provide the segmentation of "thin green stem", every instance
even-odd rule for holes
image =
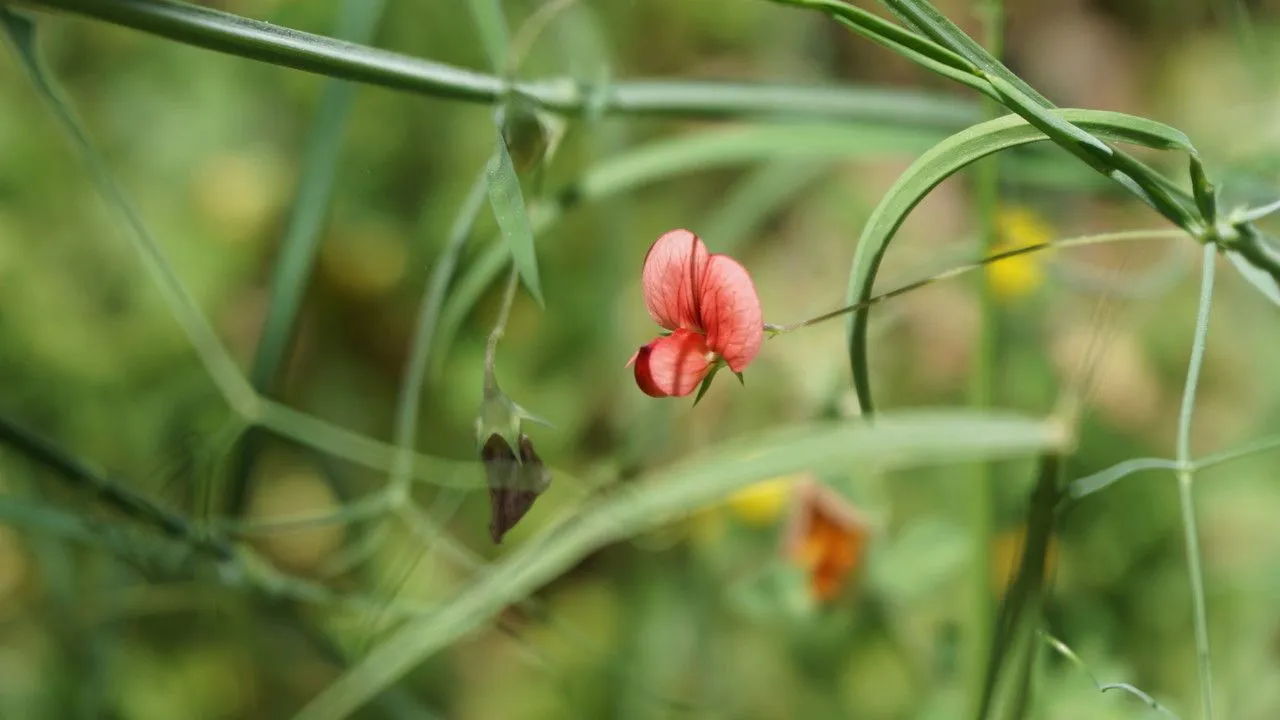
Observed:
[[[17,25],[22,16],[10,16],[17,19],[5,27],[37,92],[72,141],[73,148],[105,201],[120,214],[129,229],[128,238],[208,373],[230,407],[242,417],[249,419],[256,416],[258,396],[180,279],[142,218],[97,151],[69,101],[39,58],[34,25]],[[5,6],[0,6],[0,12],[10,14]]]
[[[603,93],[566,77],[510,85],[496,76],[286,28],[214,10],[166,0],[24,0],[27,6],[77,14],[211,50],[311,72],[425,95],[489,104],[500,102],[512,88],[546,110],[575,115],[593,109],[612,114],[723,117],[758,115],[813,118],[820,117],[952,128],[958,128],[977,119],[976,108],[970,103],[913,92],[838,86],[801,86],[788,84],[646,81],[611,83]]]
[[[412,474],[413,454],[413,441],[417,433],[419,405],[441,309],[462,248],[470,234],[486,198],[486,176],[483,169],[472,185],[454,222],[423,295],[409,355],[406,361],[397,401],[393,439],[396,451],[390,475],[391,492],[406,496]]]
[[[1193,463],[1191,467],[1192,471],[1196,472],[1257,454],[1280,450],[1280,437],[1267,438],[1239,448],[1207,456]]]
[[[385,492],[376,492],[349,503],[336,512],[301,514],[259,521],[234,521],[214,523],[216,527],[230,535],[242,537],[300,531],[336,525],[349,524],[379,516],[392,510],[394,505],[389,494]]]
[[[1015,248],[991,255],[977,262],[955,267],[929,277],[909,283],[862,302],[842,307],[809,319],[785,325],[765,324],[765,330],[775,336],[815,325],[871,307],[931,284],[963,275],[992,264],[1020,256],[1056,248],[1061,249],[1115,242],[1145,240],[1171,240],[1185,237],[1183,230],[1152,230],[1124,231],[1074,237]]]
[[[497,388],[495,371],[496,365],[496,351],[498,343],[504,335],[510,312],[519,283],[519,273],[513,266],[509,276],[498,318],[490,334],[486,345],[485,360],[485,389],[486,395]]]
[[[1043,630],[1038,630],[1038,634],[1046,644],[1064,658],[1086,676],[1101,694],[1111,690],[1119,690],[1136,698],[1153,710],[1176,720],[1177,716],[1159,703],[1149,694],[1128,683],[1102,683],[1077,654],[1064,643]]]
[[[88,467],[54,443],[32,431],[0,416],[0,443],[15,449],[30,460],[51,470],[68,485],[93,494],[107,505],[124,516],[149,526],[169,537],[182,541],[221,560],[230,560],[235,554],[230,543],[222,536],[202,534],[184,517],[163,507],[146,497]]]
[[[970,603],[966,637],[967,659],[962,673],[969,691],[971,712],[976,712],[983,704],[983,682],[986,660],[989,655],[995,602],[990,587],[993,558],[991,545],[994,523],[995,478],[996,468],[992,463],[980,462],[973,466],[973,485],[966,494],[972,559],[970,570]],[[991,285],[985,276],[980,276],[978,284],[980,326],[969,389],[969,404],[979,408],[988,408],[996,402],[994,395],[995,377],[1001,372],[999,348],[1000,314]],[[999,154],[985,159],[976,168],[976,196],[980,225],[980,247],[984,255],[990,254],[998,244],[997,214],[999,203]],[[981,0],[979,7],[988,52],[996,59],[1002,54],[1004,14],[1001,0]],[[987,116],[997,118],[1004,109],[997,100],[988,99],[983,103]]]
[[[1203,270],[1200,297],[1192,349],[1180,411],[1176,449],[1176,459],[1180,468],[1177,473],[1180,504],[1193,606],[1195,638],[1203,720],[1212,720],[1214,716],[1211,664],[1204,586],[1193,496],[1193,473],[1190,452],[1190,436],[1196,393],[1204,358],[1214,283],[1216,251],[1213,245],[1206,245],[1203,252]]]
[[[309,448],[373,469],[390,473],[398,451],[392,445],[344,428],[309,414],[269,400],[264,400],[259,425]],[[478,463],[430,456],[415,452],[411,454],[413,477],[433,485],[442,487],[475,488],[480,486]]]

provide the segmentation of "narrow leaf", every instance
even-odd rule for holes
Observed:
[[[1214,225],[1217,221],[1217,205],[1216,190],[1205,172],[1203,164],[1198,155],[1191,155],[1190,160],[1190,174],[1193,193],[1197,206],[1207,224]]]
[[[856,249],[850,276],[847,304],[863,303],[870,299],[879,266],[891,240],[912,209],[940,182],[976,160],[1002,150],[1048,139],[1044,133],[1019,116],[1010,115],[973,126],[943,141],[920,157],[898,180],[881,201],[868,220]],[[1083,110],[1050,110],[1061,121],[1108,139],[1162,149],[1174,149],[1193,152],[1189,140],[1181,132],[1157,122],[1119,113]],[[851,315],[848,334],[849,356],[860,405],[864,414],[874,413],[867,358],[868,307]]]
[[[916,411],[885,414],[875,422],[810,423],[727,442],[715,449],[591,501],[562,522],[547,528],[513,551],[453,597],[440,602],[440,610],[410,622],[400,632],[379,645],[295,715],[295,720],[339,720],[359,709],[381,690],[457,639],[477,629],[510,604],[529,595],[604,546],[654,529],[719,501],[754,482],[800,471],[839,472],[855,466],[894,470],[948,462],[1002,459],[1057,448],[1066,440],[1055,424],[1009,414],[986,414],[969,411]]]
[[[709,389],[717,373],[725,366],[720,363],[716,363],[702,381],[699,388],[693,404],[695,408],[702,398]]]
[[[534,244],[534,231],[525,205],[519,178],[502,134],[498,130],[495,151],[486,169],[486,178],[490,202],[501,233],[507,244],[512,259],[523,283],[540,307],[544,305]]]
[[[1269,204],[1262,206],[1241,211],[1232,217],[1232,222],[1236,224],[1243,223],[1251,223],[1262,219],[1276,212],[1280,211],[1280,199]]]
[[[499,0],[469,0],[468,5],[470,10],[491,68],[499,75],[503,75],[508,62],[508,50],[510,42],[508,27]]]
[[[901,27],[857,6],[835,0],[772,0],[775,2],[817,10],[828,13],[855,32],[897,52],[910,56],[918,62],[927,61],[952,71],[957,76],[966,75],[977,80],[976,66],[960,55],[925,37]]]
[[[1247,281],[1276,305],[1280,307],[1280,283],[1268,272],[1256,266],[1236,250],[1227,250],[1224,254],[1241,275]]]
[[[948,50],[957,54],[980,69],[989,77],[1001,78],[1016,88],[1039,107],[1048,109],[1053,107],[1052,103],[1001,63],[928,2],[924,0],[880,0],[890,11],[922,34]]]
[[[312,125],[299,174],[300,178],[288,224],[273,271],[267,312],[249,375],[250,382],[257,391],[270,394],[293,339],[300,307],[311,278],[323,228],[331,202],[345,132],[358,88],[350,82],[330,79],[326,83]],[[386,0],[344,0],[335,34],[340,38],[366,44],[372,37],[384,10]],[[227,510],[233,517],[240,514],[247,499],[248,479],[261,440],[260,429],[251,429],[238,448],[229,485],[225,493]]]

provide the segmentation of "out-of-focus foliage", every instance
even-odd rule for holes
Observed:
[[[1016,551],[1033,463],[1000,465],[995,533],[980,540],[967,524],[967,467],[887,473],[861,466],[829,479],[866,521],[866,547],[835,598],[817,599],[786,544],[803,478],[781,478],[680,523],[597,553],[495,623],[420,666],[361,717],[573,718],[960,718],[967,695],[958,641],[976,541],[991,545],[1000,593]],[[525,427],[557,478],[500,548],[488,542],[486,495],[415,487],[416,504],[445,519],[453,539],[488,560],[510,551],[578,505],[591,484],[617,485],[722,440],[787,422],[854,413],[842,321],[770,339],[741,386],[722,378],[697,405],[642,396],[624,363],[653,332],[641,300],[639,270],[649,243],[665,230],[685,226],[750,269],[770,323],[790,323],[840,306],[862,222],[914,153],[872,160],[814,159],[699,171],[573,209],[537,241],[544,310],[524,295],[515,303],[496,361],[502,389],[555,427]],[[20,501],[68,514],[98,539],[88,545],[65,540],[62,519],[0,525],[0,718],[286,718],[330,683],[402,604],[421,607],[484,574],[395,520],[259,534],[252,543],[281,570],[375,604],[374,609],[263,599],[199,564],[184,576],[116,559],[155,544],[134,526],[0,446],[0,509]],[[221,522],[236,424],[106,206],[11,54],[0,64],[0,413],[53,437],[77,456],[199,523]],[[40,15],[49,65],[186,285],[243,367],[249,366],[266,310],[267,290],[323,79],[68,16]],[[344,427],[387,440],[419,299],[463,198],[494,147],[492,108],[361,87],[347,133],[315,271],[278,399]],[[1225,207],[1266,202],[1280,193],[1280,4],[1210,0],[1144,2],[1008,2],[1007,64],[1060,105],[1143,113],[1188,133],[1223,186]],[[1092,374],[1091,409],[1068,473],[1077,478],[1132,457],[1171,455],[1196,306],[1194,254],[1168,243],[1110,245],[1030,256],[990,273],[1001,297],[997,405],[1047,415],[1071,378]],[[1087,498],[1062,520],[1048,623],[1102,681],[1130,681],[1186,718],[1196,717],[1195,656],[1176,492],[1171,473],[1142,473]],[[591,12],[553,18],[520,70],[528,78],[594,73],[583,22],[600,35],[613,76],[842,81],[955,93],[955,89],[819,17],[749,0],[654,3],[582,1]],[[1202,471],[1197,488],[1219,713],[1234,720],[1280,715],[1280,537],[1274,532],[1280,460],[1273,452]],[[1222,272],[1194,423],[1193,453],[1199,457],[1280,432],[1280,316],[1236,275]],[[880,408],[964,403],[978,315],[973,282],[932,284],[875,310],[870,367]],[[1047,162],[1001,165],[1008,244],[1161,224],[1133,200],[1044,182],[1044,176],[1079,177],[1073,158],[1055,152]],[[496,282],[466,321],[422,394],[419,451],[469,460],[484,371],[484,346],[502,297]],[[327,512],[386,485],[385,475],[275,441],[266,446],[252,476],[248,521]],[[946,180],[910,217],[884,264],[880,290],[971,260],[978,225],[969,177]],[[389,0],[376,45],[479,70],[489,64],[465,3]],[[550,190],[645,140],[705,130],[705,122],[619,116],[572,121],[540,187]],[[1097,693],[1087,676],[1047,651],[1038,669],[1040,718],[1143,718],[1149,710],[1129,697]],[[207,5],[319,34],[332,32],[340,2],[218,0]],[[485,212],[458,262],[464,271],[499,230]],[[966,29],[978,28],[977,2],[950,0],[937,5]],[[535,0],[504,0],[507,22],[516,29],[538,9]]]

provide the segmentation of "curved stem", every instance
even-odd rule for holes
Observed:
[[[1202,570],[1192,490],[1193,474],[1190,450],[1190,435],[1196,392],[1204,358],[1214,283],[1216,254],[1216,246],[1206,245],[1204,249],[1201,289],[1192,349],[1179,418],[1176,452],[1178,487],[1194,616],[1194,627],[1203,720],[1211,720],[1214,716],[1210,654]]]

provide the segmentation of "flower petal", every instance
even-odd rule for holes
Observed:
[[[641,348],[633,359],[637,384],[643,392],[653,397],[682,396],[692,393],[707,374],[711,366],[704,335],[684,329],[678,329],[669,336],[658,338]]]
[[[758,354],[763,341],[763,317],[759,299],[749,274],[742,266],[730,257],[716,254],[710,257],[701,284],[701,296],[699,300],[700,320],[707,334],[707,344],[710,349],[724,358],[731,370],[740,373]]]
[[[702,330],[698,317],[698,294],[694,289],[701,286],[701,279],[707,266],[709,255],[704,243],[692,232],[682,229],[667,232],[657,239],[646,255],[642,272],[643,289],[646,306],[651,317],[661,326],[670,330],[682,329]]]

